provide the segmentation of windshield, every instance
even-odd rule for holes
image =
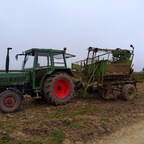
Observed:
[[[26,69],[33,68],[34,56],[33,56],[29,54],[28,53],[25,57],[23,64],[23,69]]]

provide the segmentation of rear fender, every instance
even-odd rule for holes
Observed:
[[[40,84],[41,89],[43,89],[44,81],[45,83],[46,78],[53,74],[57,72],[63,72],[67,73],[71,76],[73,77],[74,75],[71,69],[69,68],[67,69],[55,69],[47,72],[43,78]]]

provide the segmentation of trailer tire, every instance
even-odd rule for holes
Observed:
[[[47,101],[51,100],[51,102],[57,104],[55,105],[59,104],[61,104],[59,105],[64,104],[68,102],[73,98],[74,88],[74,84],[72,78],[66,73],[62,72],[58,72],[56,73],[55,73],[46,79],[45,83],[44,84],[44,90],[43,88],[45,99],[46,97]]]
[[[16,91],[9,90],[7,90],[3,92],[0,94],[0,110],[5,113],[11,113],[16,111],[19,110],[20,107],[22,102],[22,98],[20,94],[15,92]]]
[[[123,86],[122,91],[122,97],[126,100],[133,100],[135,98],[136,94],[136,88],[131,84],[127,84]]]

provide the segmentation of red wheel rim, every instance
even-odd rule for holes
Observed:
[[[4,101],[4,105],[8,108],[12,108],[15,104],[15,99],[12,97],[11,96],[7,97]]]
[[[62,79],[63,80],[58,80],[54,86],[54,91],[55,95],[59,98],[66,98],[68,95],[70,91],[70,85],[66,80]]]

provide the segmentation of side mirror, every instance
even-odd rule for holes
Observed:
[[[131,43],[130,48],[131,46],[134,50],[134,47]]]
[[[131,43],[130,47],[133,49],[132,52],[133,54],[134,52],[134,47]]]
[[[25,55],[23,51],[22,54],[16,54],[15,59],[18,60],[18,56]]]
[[[16,60],[18,60],[18,53],[15,57]]]

